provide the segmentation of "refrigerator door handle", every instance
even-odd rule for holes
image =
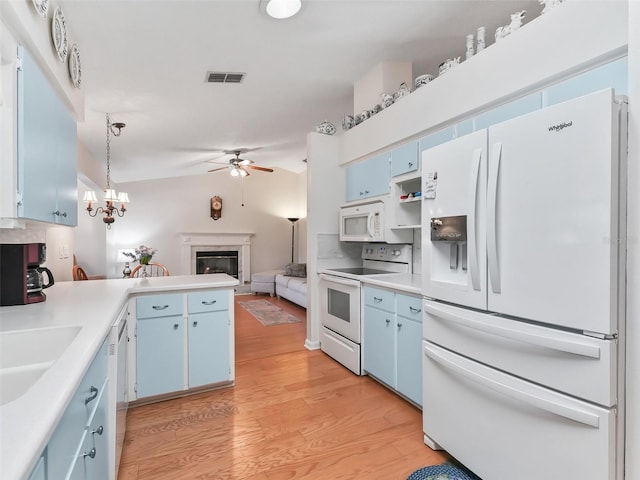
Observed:
[[[527,332],[487,323],[452,312],[445,307],[443,308],[435,305],[425,304],[424,311],[436,317],[453,322],[465,327],[492,335],[526,343],[533,345],[586,357],[597,359],[601,358],[601,350],[599,346],[553,338],[548,336]]]
[[[533,394],[523,391],[513,386],[504,384],[480,374],[462,366],[447,358],[428,344],[423,345],[425,355],[443,367],[465,378],[493,391],[517,401],[526,403],[533,407],[595,428],[599,428],[600,419],[598,415],[581,409],[556,402],[551,399],[542,398]]]
[[[469,208],[469,213],[468,218],[469,224],[468,229],[468,241],[469,271],[471,278],[471,283],[473,290],[480,291],[479,258],[477,250],[477,242],[476,229],[477,227],[476,216],[478,204],[478,185],[480,170],[480,165],[482,154],[482,148],[474,149],[472,161],[472,166],[470,178],[471,204]]]
[[[498,257],[497,240],[497,223],[496,219],[497,213],[497,196],[498,180],[502,150],[502,143],[498,142],[493,145],[489,167],[488,189],[487,196],[487,254],[489,275],[492,291],[495,293],[501,293],[500,277]]]

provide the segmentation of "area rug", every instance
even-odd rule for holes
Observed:
[[[442,464],[424,467],[412,473],[406,480],[481,480],[477,476],[463,467],[457,465],[452,462],[446,462]]]
[[[264,299],[257,300],[239,301],[238,303],[261,323],[266,326],[269,326],[281,324],[296,323],[301,321],[301,320],[283,310],[277,306]]]

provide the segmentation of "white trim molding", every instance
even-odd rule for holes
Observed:
[[[251,269],[250,266],[250,259],[251,237],[255,234],[251,233],[210,233],[188,232],[178,232],[181,239],[181,267],[184,272],[188,274],[196,274],[196,252],[200,251],[223,250],[233,250],[238,251],[238,274],[241,285],[250,282]]]

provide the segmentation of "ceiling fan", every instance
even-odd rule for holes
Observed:
[[[210,172],[215,172],[229,168],[231,176],[240,176],[244,177],[249,175],[248,169],[270,172],[274,171],[273,169],[254,165],[252,160],[244,159],[240,158],[240,151],[234,151],[235,158],[229,159],[227,164],[220,162],[210,162],[226,165],[224,166],[207,171]]]

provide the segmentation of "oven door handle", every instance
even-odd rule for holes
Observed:
[[[340,278],[335,276],[321,273],[319,275],[320,279],[328,282],[347,286],[356,287],[360,287],[360,282],[356,280],[352,280]]]

